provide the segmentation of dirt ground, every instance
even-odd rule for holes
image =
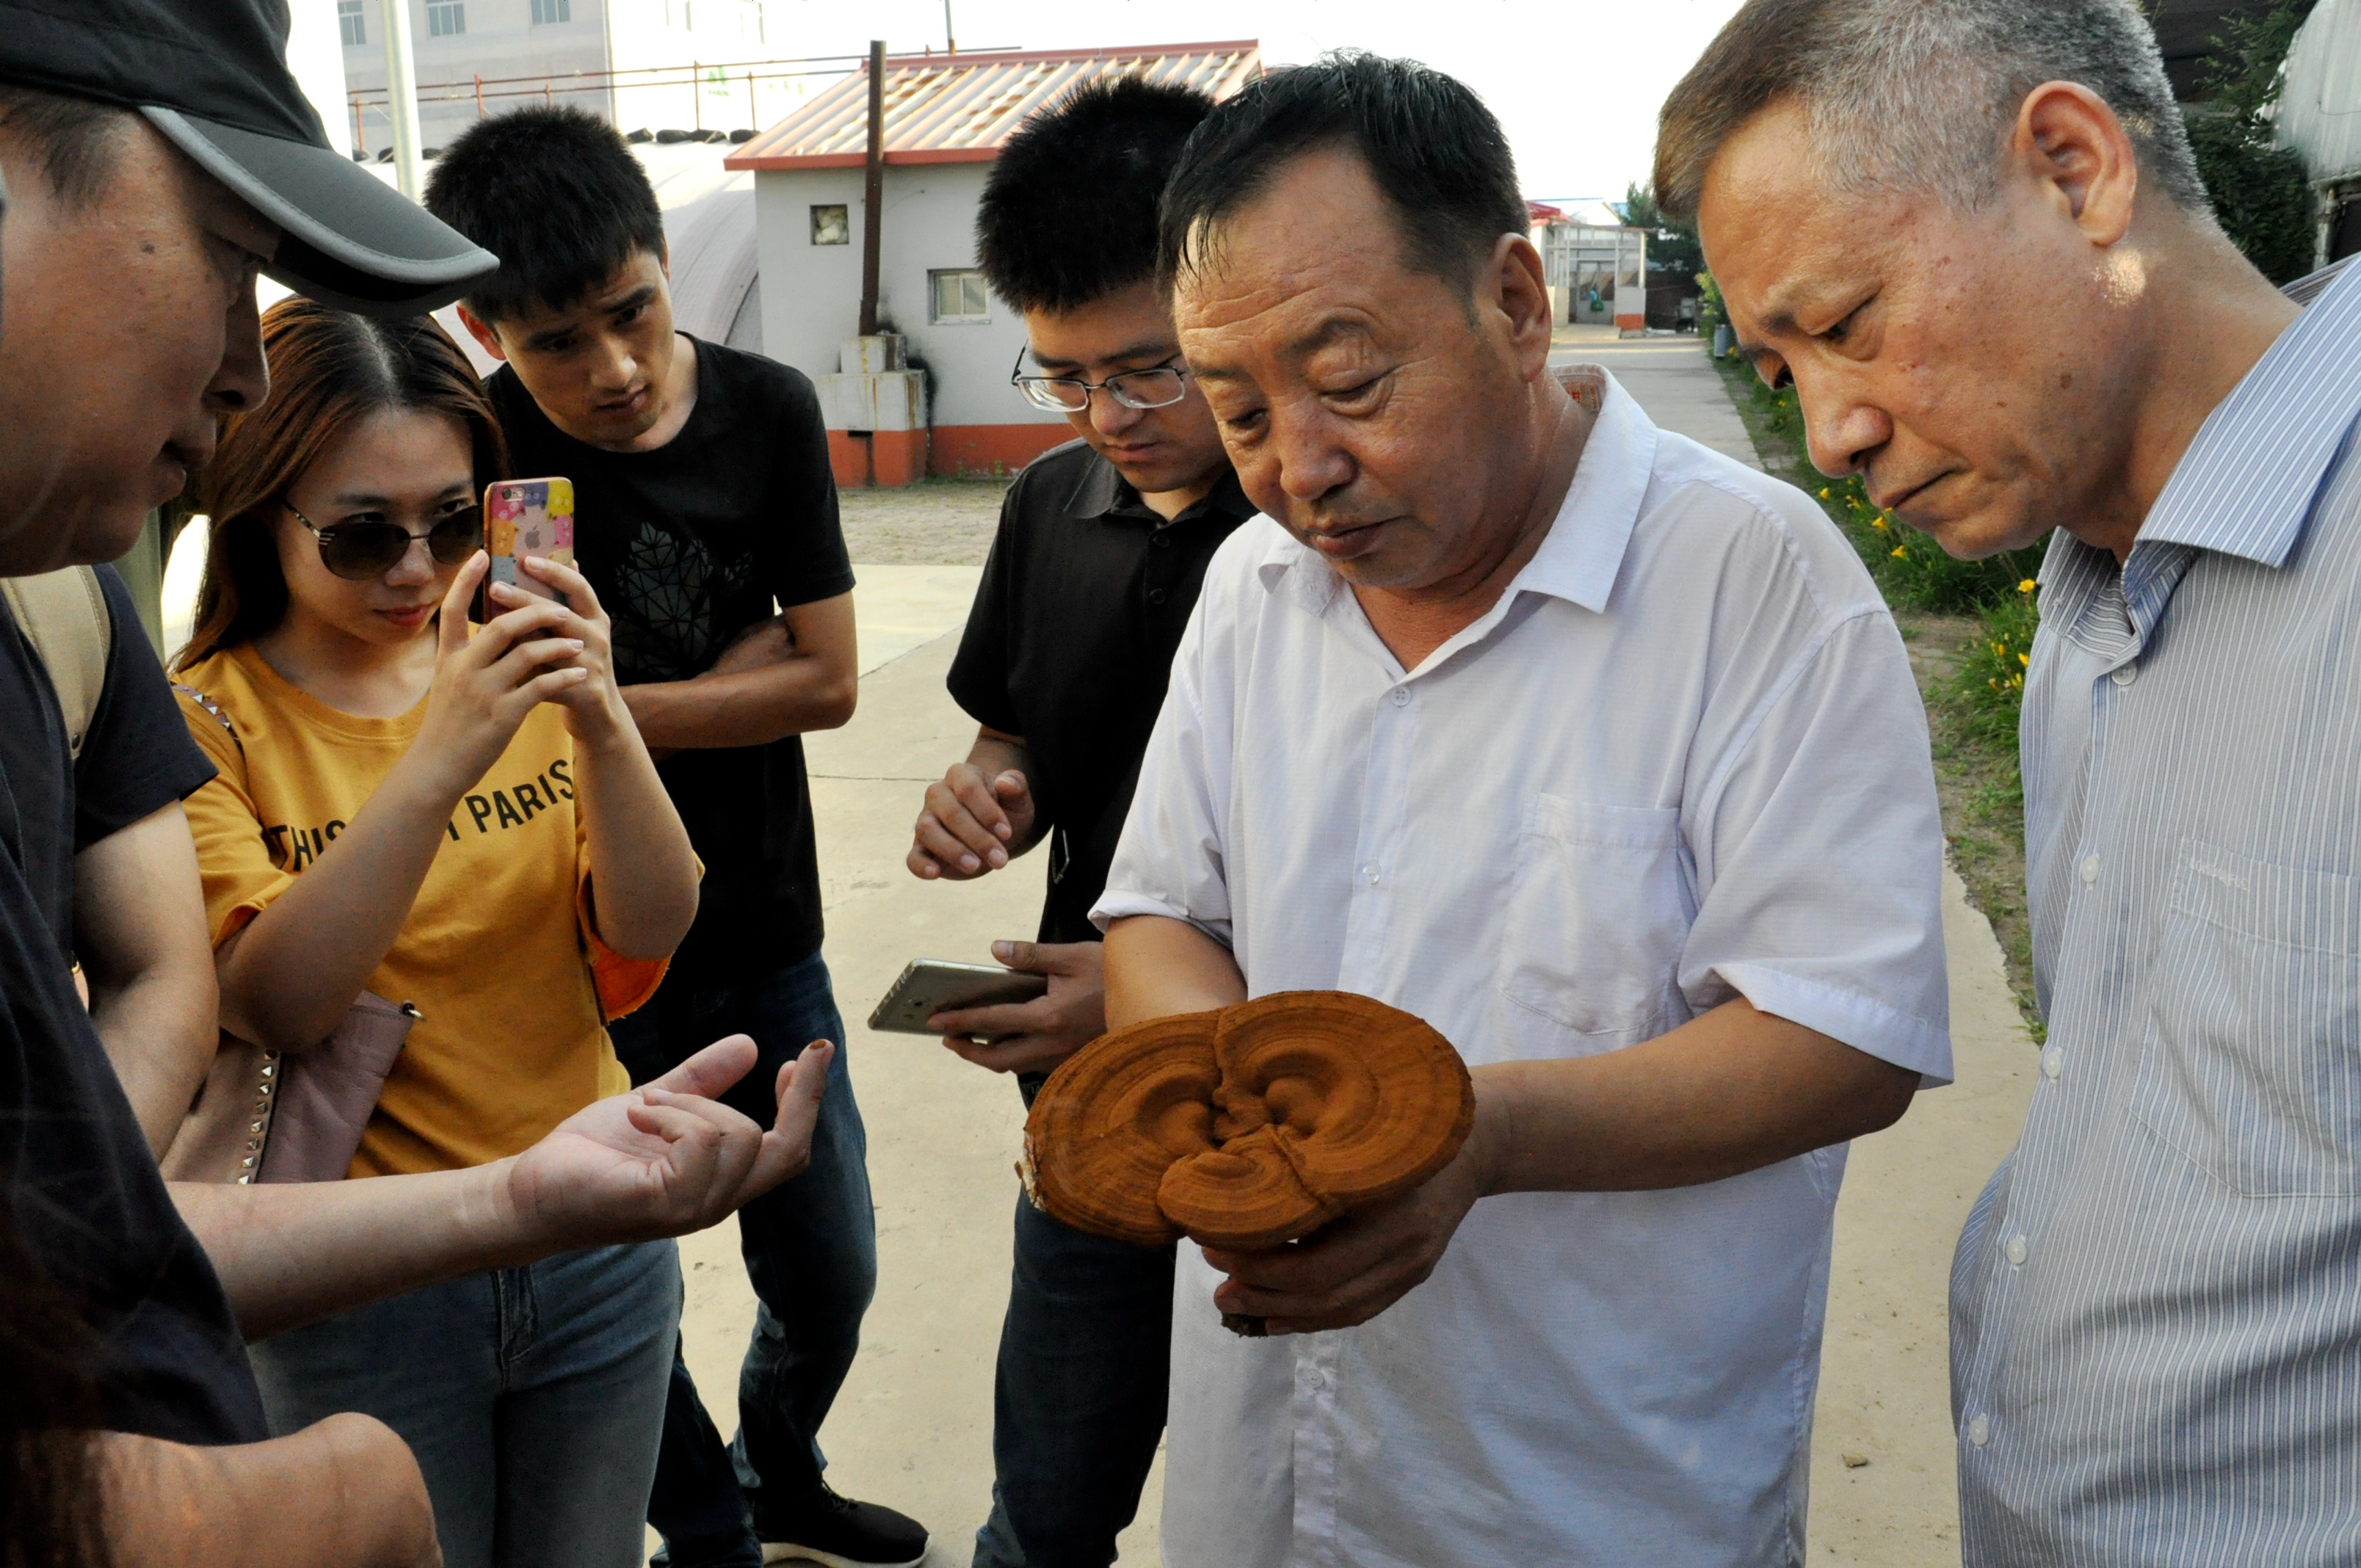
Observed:
[[[850,558],[856,564],[910,564],[981,565],[987,556],[1008,480],[934,478],[897,489],[847,489],[840,492],[840,515]]]

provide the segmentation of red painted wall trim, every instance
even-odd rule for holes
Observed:
[[[938,426],[933,429],[928,455],[928,472],[941,477],[982,477],[1012,475],[1035,457],[1074,438],[1072,427],[1062,422],[1048,423]]]
[[[895,488],[914,482],[928,473],[928,432],[925,431],[885,431],[858,433],[830,429],[827,433],[832,474],[839,488]]]
[[[1074,438],[1071,425],[1060,423],[939,426],[928,431],[853,433],[840,429],[827,431],[832,472],[839,488],[885,488],[905,485],[928,475],[955,477],[1008,477],[1040,455]]]

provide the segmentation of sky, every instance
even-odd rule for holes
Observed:
[[[1412,58],[1458,77],[1477,91],[1509,130],[1525,194],[1540,198],[1621,197],[1628,182],[1647,179],[1657,110],[1664,97],[1739,5],[1737,0],[1191,0],[1183,5],[1138,0],[950,0],[961,49],[1000,47],[1038,49],[1259,38],[1266,64],[1299,63],[1342,46]],[[774,49],[785,20],[792,51],[800,55],[858,53],[881,36],[894,53],[944,47],[943,0],[866,0],[857,7],[836,0],[774,0],[769,11]]]

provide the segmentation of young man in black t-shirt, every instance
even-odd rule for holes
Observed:
[[[853,711],[856,674],[851,574],[814,386],[793,368],[674,330],[660,211],[643,170],[614,129],[577,110],[528,108],[481,123],[442,153],[427,190],[428,210],[502,258],[500,272],[462,302],[462,320],[486,350],[508,362],[489,381],[520,477],[564,476],[575,482],[577,560],[611,617],[621,689],[706,868],[699,914],[654,1001],[609,1032],[635,1081],[658,1075],[716,1033],[749,1033],[764,1053],[745,1084],[742,1110],[762,1113],[761,1083],[813,1037],[845,1040],[822,958],[820,898],[801,734],[841,726]],[[926,1531],[892,1509],[840,1498],[824,1484],[816,1434],[853,1359],[876,1268],[863,1129],[848,1074],[831,1073],[808,1171],[741,1212],[742,1250],[761,1306],[741,1380],[739,1436],[727,1453],[677,1357],[650,1519],[665,1538],[672,1568],[759,1564],[763,1551],[854,1564],[914,1563],[925,1553]]]
[[[983,876],[1047,839],[1050,883],[1036,942],[995,942],[1001,962],[1049,976],[1049,993],[1032,1003],[945,1013],[932,1020],[963,1058],[1018,1076],[1027,1104],[1049,1070],[1105,1028],[1098,933],[1087,916],[1101,894],[1177,648],[1213,551],[1254,510],[1233,475],[1210,411],[1187,371],[1154,274],[1157,197],[1188,133],[1213,106],[1201,93],[1132,79],[1086,87],[1027,122],[1003,148],[979,211],[978,248],[992,291],[1024,313],[1032,363],[1019,382],[1038,405],[1065,412],[1081,439],[1036,459],[1014,482],[949,682],[952,696],[982,727],[968,758],[928,789],[907,863],[921,879]],[[974,1568],[1055,1568],[1112,1563],[1156,1452],[1165,1411],[1174,1250],[1135,1247],[1068,1229],[1018,1196],[1014,1274],[996,1369],[994,1510],[977,1538]]]

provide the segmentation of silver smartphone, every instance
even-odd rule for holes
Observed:
[[[1016,971],[1002,967],[922,959],[908,964],[871,1014],[867,1024],[872,1030],[935,1035],[926,1023],[932,1014],[951,1009],[1028,1002],[1046,994],[1049,981],[1043,975]]]

